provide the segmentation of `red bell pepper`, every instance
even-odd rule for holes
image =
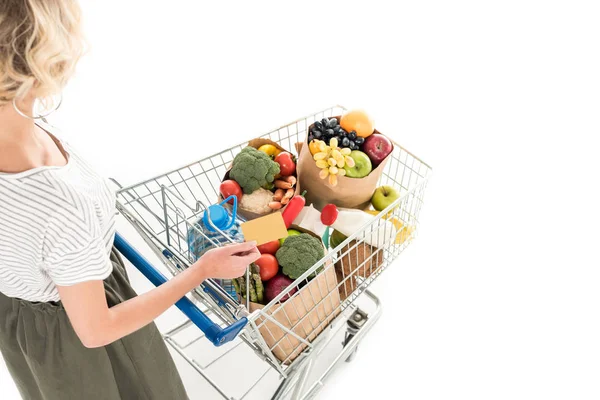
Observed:
[[[283,211],[282,214],[285,224],[286,228],[289,228],[302,210],[304,208],[306,201],[304,197],[306,190],[300,195],[296,195],[291,199],[286,207]]]

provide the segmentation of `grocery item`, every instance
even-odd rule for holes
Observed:
[[[364,153],[358,150],[354,150],[348,155],[355,162],[351,163],[347,163],[344,167],[345,171],[345,175],[350,178],[361,178],[365,177],[371,173],[372,169],[372,165],[371,161],[368,156]]]
[[[232,195],[236,197],[238,202],[240,202],[242,198],[243,193],[241,188],[237,182],[233,180],[226,180],[221,183],[220,188],[220,192],[223,198],[228,198]],[[233,199],[227,203],[233,204]]]
[[[249,284],[248,283],[246,274],[233,280],[232,281],[236,291],[241,299],[245,302],[249,297],[249,301],[260,304],[263,304],[264,300],[264,288],[260,274],[260,268],[254,263],[250,265]]]
[[[308,270],[316,263],[324,257],[324,250],[321,241],[308,233],[301,233],[298,235],[288,236],[276,254],[277,260],[282,267],[282,273],[293,279],[297,279]]]
[[[257,248],[261,254],[272,254],[274,255],[279,248],[280,244],[279,240],[274,240],[269,242],[268,242],[261,245],[257,246]]]
[[[279,164],[270,159],[267,154],[252,147],[248,146],[243,149],[233,160],[232,167],[229,173],[229,177],[237,182],[242,187],[244,194],[250,194],[266,184],[274,181],[276,175],[280,173]]]
[[[385,136],[377,133],[375,133],[366,138],[363,146],[362,147],[363,152],[365,152],[370,159],[374,167],[378,166],[385,159],[389,156],[393,150],[393,146],[391,140]]]
[[[240,204],[240,208],[257,214],[261,214],[270,213],[274,209],[269,205],[272,201],[273,197],[273,193],[270,191],[262,188],[258,188],[253,192],[249,194],[244,194]]]
[[[234,196],[230,196],[219,204],[211,205],[206,210],[188,231],[188,235],[187,240],[190,253],[196,259],[200,258],[204,253],[210,249],[216,247],[214,243],[223,245],[231,242],[221,232],[227,235],[235,242],[243,242],[244,238],[242,233],[241,226],[242,221],[237,216],[237,198]],[[223,205],[230,200],[233,200],[233,206],[231,214]]]
[[[395,244],[403,244],[406,240],[410,239],[411,236],[414,230],[414,227],[405,225],[400,219],[394,216],[390,218],[389,214],[386,216],[384,216],[385,219],[390,220],[394,225],[398,233],[396,234]],[[372,215],[376,216],[381,212],[373,210],[369,210],[366,212]]]
[[[350,156],[351,150],[347,148],[343,149],[339,148],[337,139],[333,138],[328,145],[323,142],[318,143],[319,148],[319,152],[313,155],[316,165],[320,170],[319,177],[322,179],[328,179],[329,184],[332,186],[336,186],[338,182],[337,175],[344,176],[347,172],[344,168],[347,166],[354,166],[355,160]]]
[[[366,138],[371,135],[374,131],[374,122],[366,112],[362,110],[352,110],[343,115],[340,120],[340,124],[342,128],[348,132],[355,131],[358,137]]]
[[[288,237],[298,235],[302,233],[297,230],[293,229],[288,229],[287,232],[288,232],[288,236],[283,238],[279,239],[280,245],[283,245],[284,242]]]
[[[286,189],[290,189],[294,187],[297,181],[297,179],[293,176],[285,176],[287,177],[278,178],[278,179],[274,181],[274,186],[275,188]]]
[[[338,142],[339,146],[343,148],[348,148],[351,150],[360,150],[360,145],[364,142],[364,138],[358,138],[356,131],[347,131],[340,126],[337,118],[331,118],[329,119],[325,118],[320,121],[315,122],[309,131],[308,139],[308,143],[312,143],[315,140],[320,140],[329,145],[331,140],[335,138]],[[314,154],[317,152],[311,149],[311,153]]]
[[[275,256],[271,254],[262,254],[261,256],[255,263],[260,269],[260,275],[262,282],[267,281],[272,278],[278,273],[279,269],[279,265],[277,260]]]
[[[364,211],[351,209],[340,209],[338,217],[332,227],[347,236],[352,236],[356,231],[361,231],[364,226],[373,220],[372,215]],[[361,236],[362,240],[367,244],[376,247],[383,247],[395,238],[397,231],[393,223],[382,218],[375,224],[371,226],[365,235]]]
[[[329,245],[332,249],[337,247],[339,245],[345,240],[348,238],[340,232],[334,229],[330,237]]]
[[[208,208],[187,232],[187,242],[190,255],[196,260],[209,250],[219,245],[225,245],[231,242],[224,234],[235,242],[244,242],[244,237],[241,228],[242,220],[237,217],[237,197],[232,195],[225,199],[221,203],[209,206]],[[229,280],[219,279],[215,280],[224,288],[228,289],[232,286],[228,284]],[[231,212],[223,206],[229,201],[233,201],[233,206]],[[230,290],[229,294],[233,297],[237,296],[235,292]]]
[[[283,218],[287,229],[292,225],[293,222],[302,210],[305,204],[305,198],[306,190],[301,195],[297,195],[292,198],[286,208],[282,213]]]
[[[309,147],[311,155],[313,155],[319,152],[320,152],[320,143],[324,141],[313,139],[309,137]]]
[[[312,203],[311,205],[303,207],[299,214],[293,222],[293,224],[299,227],[307,230],[316,234],[317,236],[321,237],[325,231],[326,226],[322,224],[321,219],[321,213],[313,207]]]
[[[388,185],[384,185],[376,189],[371,199],[371,203],[375,209],[375,210],[382,211],[399,198],[400,198],[400,192],[393,187]]]
[[[339,213],[339,211],[335,205],[333,204],[329,204],[325,206],[321,212],[321,221],[324,225],[329,226],[331,226],[336,220]]]
[[[323,209],[321,213],[321,217],[320,217],[322,224],[326,226],[326,228],[322,240],[325,244],[329,243],[329,227],[334,223],[338,216],[339,212],[337,208],[334,204],[327,204]]]
[[[292,154],[288,152],[281,152],[275,157],[274,161],[279,164],[280,168],[280,174],[283,176],[290,176],[294,174],[296,170],[296,163],[294,158]]]
[[[324,140],[314,138],[311,134],[318,122],[323,126],[322,121],[318,121],[308,127],[309,134],[307,139],[311,142],[302,142],[295,144],[299,155],[297,165],[298,186],[307,191],[306,203],[314,205],[317,210],[321,210],[326,204],[331,203],[339,207],[349,208],[366,209],[370,208],[370,200],[386,167],[388,161],[392,156],[388,155],[376,168],[371,164],[372,171],[362,178],[355,177],[351,178],[346,175],[345,167],[341,173],[336,161],[337,174],[333,178],[331,172],[336,172],[336,169],[324,171],[325,164],[320,162],[318,167],[314,156],[322,151],[319,147],[328,145]],[[364,138],[357,136],[354,141],[359,147],[359,151],[364,142]],[[343,148],[337,137],[333,136],[341,151],[348,152],[350,147]],[[365,172],[357,171],[356,175],[363,175]],[[344,159],[344,168],[348,160]],[[353,158],[349,157],[353,160],[349,163],[355,163]],[[329,161],[327,157],[322,160]],[[336,120],[340,117],[332,117]],[[348,135],[353,134],[349,131]]]
[[[271,157],[275,157],[282,152],[282,151],[275,146],[271,144],[265,144],[258,147],[258,150],[263,152]]]
[[[266,283],[265,292],[266,301],[270,302],[286,289],[293,283],[293,280],[286,276],[282,274],[278,274],[271,279]],[[293,289],[279,300],[282,303],[287,300],[296,293],[297,289],[293,287]]]

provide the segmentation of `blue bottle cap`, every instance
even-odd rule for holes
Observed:
[[[228,212],[223,206],[219,205],[212,205],[208,207],[208,212],[205,212],[203,216],[203,222],[206,227],[211,231],[215,231],[214,226],[221,230],[225,230],[229,228],[230,222],[230,217]],[[209,221],[209,214],[210,212],[210,220],[212,224]]]

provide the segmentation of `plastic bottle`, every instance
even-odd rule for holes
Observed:
[[[244,238],[241,228],[241,223],[245,222],[237,216],[237,197],[232,195],[220,203],[209,206],[198,220],[194,223],[194,227],[189,229],[187,241],[190,254],[194,260],[198,259],[209,250],[218,246],[222,246],[234,242],[243,242]],[[230,280],[215,279],[230,295],[235,298],[236,294],[234,287]],[[231,212],[223,205],[233,198],[233,206]]]

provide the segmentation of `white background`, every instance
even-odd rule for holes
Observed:
[[[527,1],[311,2],[229,2],[83,0],[86,28],[91,49],[65,93],[64,107],[52,120],[102,173],[130,183],[204,157],[332,104],[366,108],[376,118],[376,126],[434,167],[434,175],[426,193],[420,236],[374,287],[385,306],[383,317],[362,344],[357,359],[339,371],[320,395],[324,399],[400,398],[405,399],[596,399],[600,397],[599,248],[598,146],[600,93],[599,14],[593,1]],[[17,398],[6,371],[0,368],[2,399]],[[205,393],[189,393],[194,398],[214,398]]]

